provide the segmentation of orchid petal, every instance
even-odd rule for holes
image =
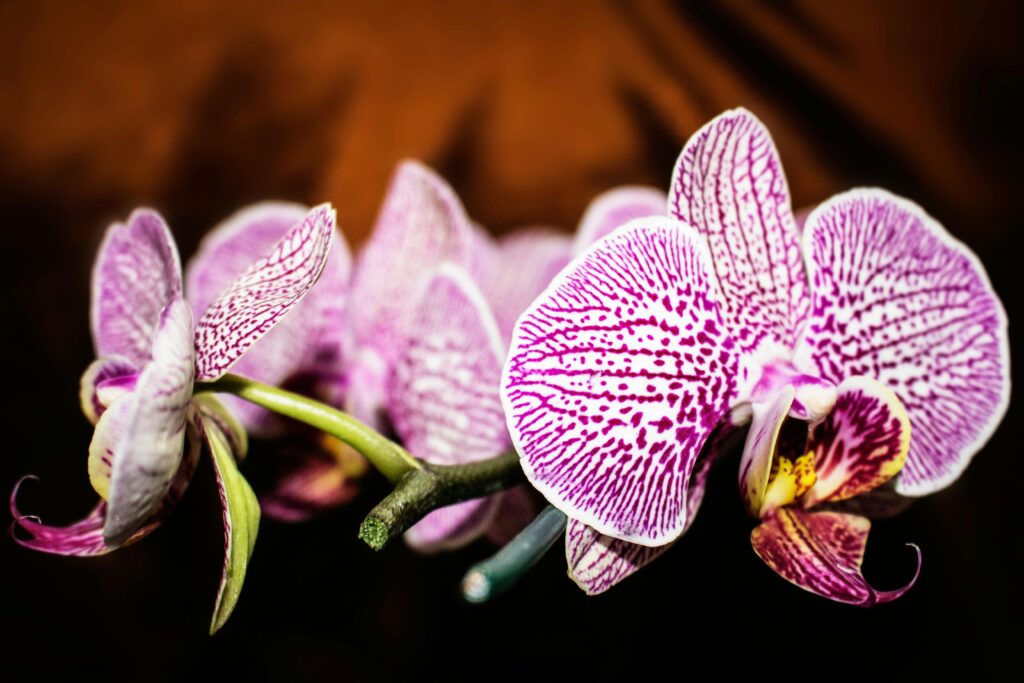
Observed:
[[[153,210],[139,209],[133,213],[125,224],[116,223],[109,228],[101,245],[93,270],[91,309],[91,324],[94,344],[97,356],[121,355],[139,367],[149,360],[153,332],[166,305],[181,292],[181,268],[177,247],[163,218]]]
[[[623,186],[604,192],[592,200],[585,210],[576,232],[572,250],[573,255],[584,251],[591,245],[609,235],[618,227],[638,218],[666,215],[667,198],[665,192],[656,188],[643,186]]]
[[[898,394],[914,427],[914,437],[896,488],[901,494],[919,496],[939,490],[956,479],[995,430],[1007,409],[1009,394],[1009,357],[1006,315],[978,259],[917,205],[879,189],[861,189],[835,196],[813,211],[804,234],[804,247],[814,291],[813,310],[794,360],[800,368],[837,382],[853,374],[876,378]]]
[[[283,318],[232,366],[234,372],[278,387],[291,378],[309,371],[325,372],[330,365],[339,366],[345,355],[346,327],[345,321],[348,281],[351,269],[351,257],[343,239],[332,230],[329,256],[317,283],[295,307],[294,311]],[[301,223],[309,211],[301,205],[282,202],[265,202],[241,210],[220,224],[206,236],[186,269],[186,289],[189,302],[195,311],[205,311],[220,293],[230,286],[233,280],[274,248],[291,228]],[[265,409],[232,396],[224,396],[223,400],[241,419],[248,430],[263,435],[271,433],[278,424]]]
[[[508,340],[519,316],[569,262],[571,245],[569,236],[553,229],[543,228],[528,228],[506,235],[498,241],[496,263],[480,277],[481,288],[495,315],[503,339]]]
[[[697,229],[708,241],[712,269],[720,284],[722,316],[740,347],[746,352],[763,351],[780,354],[793,348],[806,315],[809,301],[808,287],[799,246],[799,234],[792,214],[788,187],[779,157],[767,128],[751,113],[741,108],[720,114],[690,138],[676,163],[670,194],[668,213]]]
[[[212,635],[225,624],[237,603],[254,548],[260,519],[260,509],[256,497],[248,483],[238,470],[227,440],[215,423],[204,418],[202,422],[203,432],[211,452],[222,509],[224,532],[224,564],[210,629]]]
[[[114,461],[120,444],[135,413],[136,405],[134,396],[127,395],[114,402],[100,417],[97,423],[89,446],[88,467],[90,482],[99,496],[105,501],[109,499],[109,490]]]
[[[100,358],[91,363],[83,374],[80,381],[80,402],[83,412],[92,424],[96,425],[103,412],[124,392],[111,390],[116,387],[125,391],[132,390],[137,377],[137,367],[125,357],[116,355]],[[100,385],[104,386],[103,396],[100,395]]]
[[[461,502],[432,511],[406,532],[404,537],[409,546],[423,553],[429,553],[460,548],[474,540],[482,534],[492,522],[500,507],[501,493],[483,498]]]
[[[781,429],[794,401],[795,389],[791,384],[782,388],[771,401],[752,403],[752,418],[745,442],[739,470],[739,488],[742,500],[748,513],[759,518],[766,512],[766,494],[774,456],[776,452]]]
[[[754,550],[767,565],[786,580],[799,587],[835,601],[867,607],[891,601],[901,596],[915,583],[920,569],[921,555],[917,547],[913,546],[917,556],[917,567],[911,580],[901,588],[890,591],[877,591],[866,582],[860,571],[871,521],[860,516],[835,512],[807,512],[783,507],[752,530],[751,539]]]
[[[876,488],[900,472],[906,460],[911,441],[911,429],[908,417],[895,393],[876,381],[865,377],[850,377],[839,385],[835,409],[811,430],[808,449],[814,452],[815,483],[803,498],[803,506],[807,508],[824,501],[836,501],[848,499]]]
[[[219,378],[251,347],[276,325],[278,321],[297,305],[319,278],[327,263],[333,241],[335,211],[325,204],[311,210],[302,221],[283,236],[268,255],[254,263],[234,280],[206,310],[196,327],[195,335],[197,379],[207,381]]]
[[[565,542],[569,576],[588,596],[603,593],[658,557],[675,543],[654,547],[642,546],[601,534],[592,528],[575,520],[569,519]],[[683,533],[692,525],[703,499],[711,466],[720,456],[731,451],[734,439],[742,434],[743,428],[726,420],[721,421],[709,438],[695,466],[687,492],[687,523]]]
[[[373,233],[358,259],[353,279],[351,320],[358,346],[372,346],[387,365],[393,360],[414,316],[414,307],[409,304],[419,299],[430,278],[434,264],[449,261],[468,268],[473,252],[474,238],[470,223],[460,201],[447,183],[433,171],[417,162],[407,161],[400,164],[392,180]]]
[[[665,217],[634,220],[570,263],[518,321],[502,380],[502,394],[510,432],[529,480],[557,508],[608,536],[655,547],[672,541],[685,530],[687,485],[703,444],[737,395],[735,376],[738,362],[735,346],[720,321],[704,245],[699,237]]]
[[[155,511],[168,491],[182,460],[188,406],[192,394],[195,354],[192,342],[192,317],[187,304],[179,298],[170,303],[163,312],[153,340],[153,360],[143,368],[133,394],[120,400],[130,400],[132,408],[115,449],[108,496],[109,508],[104,530],[107,545],[120,545]]]
[[[498,389],[501,373],[502,346],[496,324],[482,294],[464,270],[445,263],[437,271],[419,304],[415,324],[396,360],[389,390],[390,417],[406,448],[414,455],[434,464],[461,464],[495,456],[509,445]],[[409,531],[409,542],[423,546],[436,544],[446,529],[463,541],[481,533],[496,508],[494,502],[472,501],[434,512]]]

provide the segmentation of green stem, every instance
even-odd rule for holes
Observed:
[[[400,482],[406,475],[424,470],[424,465],[401,447],[352,417],[343,412],[304,396],[233,374],[227,374],[212,382],[196,383],[195,392],[211,392],[231,394],[285,416],[295,419],[336,437],[359,452],[392,483]]]
[[[511,451],[490,459],[460,465],[444,466],[422,463],[421,469],[407,473],[397,484],[392,492],[373,509],[361,525],[359,535],[372,549],[380,550],[391,540],[404,532],[429,512],[443,506],[492,494],[521,482],[524,478],[517,453]]]
[[[492,557],[471,567],[463,579],[462,586],[463,595],[467,601],[475,603],[485,602],[510,587],[546,553],[565,530],[567,522],[566,514],[549,505],[518,535]]]

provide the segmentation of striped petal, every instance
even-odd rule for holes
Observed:
[[[108,501],[109,507],[104,529],[104,540],[109,545],[119,545],[126,541],[157,509],[168,492],[175,474],[181,465],[189,401],[192,394],[195,354],[192,342],[192,317],[187,304],[180,297],[168,305],[154,334],[153,359],[143,370],[132,394],[122,399],[131,401],[130,413],[125,419],[123,432],[116,445],[110,477]]]
[[[607,191],[596,197],[586,208],[576,233],[573,245],[573,253],[578,254],[586,250],[589,246],[612,233],[615,229],[635,219],[653,216],[664,216],[666,212],[667,197],[664,192],[653,187],[637,186],[624,186]]]
[[[804,234],[804,247],[814,293],[813,311],[794,359],[798,366],[835,382],[858,374],[876,379],[897,393],[914,427],[914,439],[896,487],[901,494],[919,496],[938,490],[956,480],[991,435],[1006,412],[1009,395],[1009,358],[1006,316],[978,258],[915,204],[880,189],[855,190],[832,198],[813,211]]]
[[[752,546],[760,558],[779,575],[799,587],[835,601],[866,607],[891,601],[903,595],[916,582],[921,560],[920,550],[913,546],[917,556],[917,566],[914,575],[906,585],[893,591],[877,591],[866,582],[860,571],[871,521],[861,516],[834,512],[807,512],[783,507],[763,522],[751,534]]]
[[[548,228],[528,228],[504,236],[497,242],[497,252],[492,266],[482,273],[479,279],[481,288],[495,315],[503,340],[509,340],[518,317],[568,263],[570,259],[571,245],[570,237],[562,232]]]
[[[502,347],[497,326],[481,292],[462,269],[446,263],[429,283],[419,306],[412,333],[406,338],[397,358],[389,387],[389,415],[406,448],[415,456],[435,464],[459,464],[493,457],[508,447],[508,438],[498,388],[501,372]],[[497,503],[496,499],[467,502],[432,513],[409,532],[408,541],[422,548],[439,545],[448,533],[462,542],[482,532]]]
[[[374,347],[386,365],[391,363],[416,314],[414,302],[420,299],[436,265],[448,260],[467,268],[472,255],[474,239],[469,221],[460,201],[447,183],[430,169],[416,162],[407,161],[400,164],[393,178],[372,235],[358,258],[353,280],[351,317],[357,345]]]
[[[662,217],[636,220],[591,248],[565,269],[519,320],[504,371],[501,387],[509,428],[530,482],[557,508],[608,536],[655,547],[672,541],[685,530],[687,486],[697,458],[709,434],[736,397],[737,350],[720,320],[704,244],[695,234]]]
[[[803,507],[808,508],[820,502],[844,500],[875,489],[900,472],[906,460],[911,440],[910,420],[895,394],[877,381],[863,377],[852,377],[842,382],[838,388],[836,405],[832,412],[811,430],[808,449],[814,453],[815,483],[802,499]]]
[[[256,497],[248,483],[237,469],[236,461],[225,436],[211,420],[202,419],[202,431],[210,449],[221,504],[224,530],[224,563],[210,630],[211,635],[225,624],[237,603],[254,548],[260,519],[260,509]]]
[[[312,209],[300,223],[287,232],[276,244],[269,254],[253,263],[228,286],[209,306],[196,326],[195,341],[197,352],[197,379],[208,381],[222,376],[247,351],[295,307],[317,281],[327,263],[334,237],[335,211],[326,204]]]
[[[658,557],[673,544],[651,547],[631,543],[600,534],[590,527],[570,518],[566,531],[565,543],[569,577],[589,596],[603,593]],[[696,465],[688,488],[687,503],[687,529],[692,525],[703,499],[711,466],[718,457],[731,451],[735,439],[742,434],[743,429],[726,419],[715,429],[704,448]]]
[[[118,398],[134,389],[138,371],[136,366],[125,357],[116,355],[100,358],[91,363],[83,374],[80,381],[80,402],[83,412],[92,424],[96,424],[105,410]]]
[[[234,372],[278,387],[297,375],[314,370],[321,373],[330,366],[339,367],[344,357],[346,332],[345,313],[351,257],[343,239],[334,231],[331,236],[332,245],[320,279],[301,301],[251,348],[233,367]],[[272,251],[289,230],[302,222],[309,210],[301,205],[281,202],[266,202],[242,209],[216,227],[206,236],[186,269],[186,289],[188,301],[196,312],[205,311],[234,280],[255,262]],[[221,399],[237,414],[250,432],[266,436],[279,424],[266,410],[232,396],[225,396]]]
[[[99,250],[92,276],[91,324],[96,356],[120,355],[139,367],[150,359],[153,333],[160,319],[161,312],[170,301],[181,293],[181,268],[177,247],[163,218],[153,210],[139,209],[134,212],[125,224],[117,223],[109,228]]]
[[[794,401],[795,389],[789,385],[782,388],[771,401],[756,402],[751,405],[752,418],[745,442],[739,470],[739,490],[747,512],[758,519],[766,512],[766,497],[773,460],[776,453],[781,429]]]
[[[722,287],[721,312],[741,348],[749,353],[758,350],[770,355],[788,356],[808,311],[809,293],[799,246],[799,234],[792,213],[788,187],[779,157],[767,128],[752,113],[739,108],[721,114],[698,131],[686,144],[676,164],[669,199],[669,214],[696,228],[707,240],[711,257],[711,267]]]

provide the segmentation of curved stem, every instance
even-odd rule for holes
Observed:
[[[227,374],[213,382],[200,382],[195,385],[195,392],[211,392],[231,394],[285,416],[295,419],[336,437],[359,452],[387,478],[393,483],[400,482],[407,474],[421,471],[424,465],[401,447],[349,415],[341,411],[304,396],[233,374]]]
[[[492,494],[524,481],[525,477],[516,452],[510,451],[493,458],[461,465],[443,466],[421,463],[421,469],[406,474],[397,484],[394,490],[371,511],[360,527],[359,537],[376,550],[380,550],[391,540],[401,534],[431,511],[443,506]]]

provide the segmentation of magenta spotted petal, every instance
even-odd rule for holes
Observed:
[[[345,318],[348,282],[351,269],[351,258],[346,245],[337,233],[333,233],[329,256],[317,284],[297,303],[293,312],[284,317],[232,366],[233,372],[273,385],[280,385],[304,372],[339,372],[345,353],[347,326]],[[266,202],[241,210],[223,222],[207,235],[186,268],[186,289],[188,301],[196,312],[204,312],[225,289],[254,263],[269,254],[290,229],[300,224],[310,211],[301,205],[281,202]],[[251,432],[266,435],[277,425],[266,410],[232,396],[223,396],[224,400]]]
[[[326,204],[309,211],[304,220],[283,236],[270,254],[252,264],[208,307],[196,327],[195,342],[197,352],[196,379],[208,381],[219,378],[251,347],[300,301],[315,283],[326,265],[332,243],[335,220],[335,211]]]
[[[93,268],[92,284],[91,319],[94,344],[97,356],[120,355],[138,367],[149,360],[152,335],[164,308],[170,300],[181,293],[181,268],[177,248],[163,219],[155,212],[145,208],[134,211],[125,224],[114,224],[108,229]]]
[[[720,319],[704,244],[696,234],[663,217],[636,220],[591,248],[565,269],[519,320],[504,371],[502,392],[509,428],[528,477],[553,505],[604,534],[643,545],[663,546],[685,530],[687,485],[698,455],[710,433],[736,397],[737,352]]]
[[[607,191],[596,197],[585,210],[577,230],[573,246],[573,255],[578,254],[586,250],[589,246],[612,233],[616,229],[634,219],[665,215],[667,198],[664,192],[653,187],[637,186],[624,186]]]
[[[445,465],[466,463],[493,457],[507,448],[509,442],[498,391],[501,369],[502,346],[496,324],[480,292],[465,271],[449,264],[441,267],[429,284],[418,306],[415,322],[398,355],[389,387],[389,413],[397,433],[411,454],[428,462]],[[459,504],[430,514],[410,531],[409,541],[424,550],[452,541],[455,536],[463,542],[483,531],[498,500],[493,497]]]
[[[875,378],[894,391],[904,405],[914,432],[907,461],[896,484],[900,494],[920,496],[942,488],[958,478],[976,451],[986,442],[1006,411],[1009,393],[1009,361],[1006,316],[978,259],[914,203],[877,189],[848,191],[829,200],[812,212],[803,237],[814,295],[813,309],[794,361],[803,369],[836,382],[854,374]]]
[[[192,395],[195,355],[192,339],[192,318],[188,305],[180,298],[169,304],[163,313],[153,339],[152,361],[143,369],[133,393],[119,400],[131,402],[131,409],[125,420],[123,433],[115,448],[109,486],[108,511],[104,528],[104,540],[109,545],[120,545],[140,527],[160,506],[182,461],[188,406]]]
[[[752,531],[751,539],[755,552],[779,575],[803,589],[836,601],[866,607],[891,601],[903,595],[915,583],[920,567],[920,551],[912,545],[917,555],[917,567],[911,580],[901,588],[890,591],[877,591],[866,582],[860,571],[871,522],[860,516],[835,512],[807,512],[782,507]]]
[[[772,355],[788,354],[806,317],[809,299],[808,287],[800,252],[799,235],[791,209],[788,186],[775,146],[766,127],[751,113],[741,108],[718,115],[688,140],[677,162],[669,196],[669,214],[696,228],[708,240],[712,271],[721,285],[721,314],[743,351],[763,350]]]
[[[391,363],[415,313],[413,303],[421,297],[435,267],[442,262],[449,261],[468,268],[472,256],[474,240],[469,220],[461,203],[448,184],[433,171],[416,162],[406,161],[401,164],[394,175],[371,238],[359,255],[353,279],[351,318],[358,345],[375,349],[386,365]]]
[[[495,315],[503,340],[509,340],[518,317],[570,261],[571,241],[568,235],[550,228],[526,228],[502,237],[496,245],[493,265],[477,278],[484,295]],[[474,271],[480,269],[474,263]]]

